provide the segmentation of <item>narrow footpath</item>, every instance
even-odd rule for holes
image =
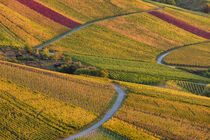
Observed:
[[[164,52],[160,55],[158,56],[156,60],[158,64],[159,64],[170,67],[175,68],[175,66],[173,65],[165,64],[163,60],[166,56],[174,51],[177,51],[175,50],[190,46],[194,45],[198,45],[208,43],[210,43],[210,41],[204,41],[206,42],[202,42],[186,45],[180,47],[174,48],[173,48]],[[191,66],[184,66],[187,67],[193,67]]]
[[[120,87],[116,85],[113,85],[115,88],[118,94],[118,96],[116,100],[116,101],[112,107],[104,116],[101,120],[92,126],[85,130],[81,132],[70,137],[65,139],[66,140],[73,140],[80,137],[97,128],[110,119],[117,111],[120,107],[123,101],[125,95],[125,91]]]

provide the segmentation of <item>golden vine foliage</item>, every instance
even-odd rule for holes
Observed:
[[[128,132],[134,128],[141,129],[142,135],[145,133],[152,135],[158,138],[175,139],[207,139],[210,135],[209,136],[210,122],[209,118],[210,110],[210,100],[209,98],[175,90],[156,87],[144,85],[128,83],[124,82],[119,82],[119,84],[127,88],[129,92],[128,96],[125,101],[123,105],[114,117],[109,121],[103,125],[105,128],[109,129],[114,132],[124,136],[130,138],[130,135],[124,132]],[[130,139],[139,139],[135,137],[135,132]],[[122,123],[126,123],[128,125],[123,126]]]

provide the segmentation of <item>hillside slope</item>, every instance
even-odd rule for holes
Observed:
[[[0,105],[1,109],[0,114],[1,112],[0,120],[1,124],[0,128],[0,138],[9,140],[18,139],[54,139],[60,136],[69,135],[73,133],[85,125],[86,125],[95,119],[97,117],[92,113],[87,111],[81,108],[68,103],[68,104],[55,99],[49,97],[44,94],[34,91],[24,87],[5,80],[0,80]]]
[[[155,139],[147,136],[149,134],[161,139],[208,139],[209,135],[208,131],[210,126],[209,115],[210,99],[206,97],[199,96],[190,94],[191,93],[180,92],[173,90],[156,87],[135,84],[127,83],[120,82],[120,85],[125,86],[128,90],[129,94],[123,105],[116,115],[109,121],[102,126],[106,128],[121,135],[133,140],[144,139]]]

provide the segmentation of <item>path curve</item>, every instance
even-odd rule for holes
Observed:
[[[161,10],[165,7],[159,7],[159,8],[152,10],[140,12],[135,12],[122,15],[120,15],[112,16],[101,19],[94,20],[90,22],[88,22],[77,27],[73,29],[72,30],[62,34],[44,43],[40,45],[35,47],[35,49],[42,49],[46,46],[55,42],[73,33],[82,29],[86,27],[102,21],[103,21],[115,18],[120,17],[132,15],[146,13],[158,10]]]
[[[175,65],[170,65],[163,62],[163,60],[166,56],[172,52],[182,48],[194,45],[198,45],[208,43],[210,43],[210,41],[207,41],[203,42],[197,43],[185,45],[180,47],[174,48],[171,49],[164,52],[160,55],[158,56],[156,60],[158,64],[159,64],[170,67],[175,68]],[[191,66],[184,66],[187,67],[193,67]]]
[[[125,91],[120,87],[116,85],[113,85],[115,88],[118,94],[117,100],[116,101],[112,107],[105,115],[101,120],[92,126],[85,130],[81,132],[70,137],[65,139],[66,140],[73,140],[80,137],[81,136],[82,136],[87,133],[92,131],[93,130],[97,128],[110,119],[120,107],[123,101],[125,95]]]

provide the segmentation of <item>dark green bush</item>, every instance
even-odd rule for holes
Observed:
[[[88,75],[102,77],[106,77],[104,78],[108,77],[109,73],[105,70],[103,70],[92,68],[80,68],[78,69],[73,73],[78,75],[83,74]]]
[[[72,74],[78,69],[78,67],[74,65],[63,65],[59,70],[60,72]]]
[[[205,88],[203,94],[205,96],[210,97],[210,84],[208,84]]]

